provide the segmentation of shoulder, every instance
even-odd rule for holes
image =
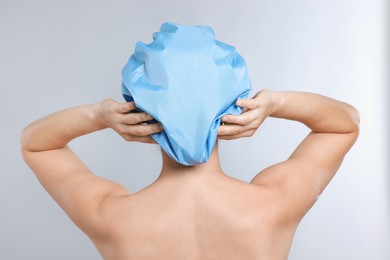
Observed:
[[[119,184],[99,176],[93,174],[88,168],[68,146],[63,148],[38,152],[34,152],[22,151],[24,159],[33,171],[44,188],[71,219],[79,228],[88,234],[96,233],[99,230],[103,230],[106,216],[104,209],[106,205],[120,197],[125,196],[130,196],[130,192],[126,188]]]
[[[292,221],[299,222],[307,212],[314,204],[319,196],[330,182],[338,170],[347,152],[351,148],[357,137],[357,132],[345,133],[319,133],[311,132],[301,143],[287,160],[266,168],[254,177],[251,182],[256,185],[264,185],[270,187],[274,190],[274,195],[287,217]]]

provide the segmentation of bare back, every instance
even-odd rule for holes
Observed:
[[[96,241],[92,238],[99,251],[107,260],[112,259],[287,259],[288,254],[296,227],[291,225],[285,225],[283,210],[275,189],[260,185],[250,184],[225,176],[212,177],[212,179],[202,178],[191,178],[178,182],[156,182],[137,193],[130,196],[123,196],[107,203],[110,214],[108,218],[109,236],[105,241]]]
[[[115,129],[129,129],[133,126],[123,127],[122,123],[102,125],[100,118],[107,114],[114,118],[123,118],[124,122],[143,120],[126,111],[136,108],[132,102],[119,105],[102,102],[107,106],[104,113],[99,110],[100,106],[92,105],[81,106],[58,112],[34,122],[23,131],[21,139],[23,158],[34,172],[42,185],[78,227],[89,236],[105,259],[262,259],[273,260],[286,259],[298,224],[337,172],[345,156],[357,139],[359,131],[359,115],[356,109],[345,103],[315,94],[295,92],[280,92],[260,91],[254,98],[240,101],[241,106],[249,110],[238,116],[229,115],[228,124],[218,127],[218,136],[228,140],[248,136],[248,129],[256,129],[267,116],[298,121],[306,125],[312,130],[298,146],[287,160],[263,170],[253,178],[250,184],[229,177],[221,171],[216,146],[213,151],[208,162],[193,167],[191,171],[186,167],[165,159],[160,176],[156,182],[137,193],[131,194],[121,185],[93,174],[74,152],[66,145],[72,138],[107,127]],[[152,124],[145,136],[160,131],[158,126]],[[149,141],[150,136],[134,139]],[[128,132],[118,131],[124,135]]]

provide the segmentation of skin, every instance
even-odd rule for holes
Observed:
[[[359,113],[350,105],[318,94],[298,92],[274,92],[264,89],[250,99],[237,101],[237,105],[243,107],[244,111],[241,115],[229,115],[223,118],[225,125],[218,128],[218,139],[229,140],[252,136],[267,117],[283,118],[300,122],[312,130],[291,155],[288,159],[261,171],[248,183],[229,177],[221,168],[218,153],[218,144],[214,149],[208,162],[191,167],[184,166],[171,159],[163,152],[163,166],[159,177],[150,185],[133,195],[121,185],[93,174],[66,144],[73,139],[92,132],[108,128],[112,128],[127,141],[155,143],[149,135],[163,130],[159,124],[145,125],[139,124],[152,118],[145,113],[127,113],[136,107],[133,102],[121,103],[108,99],[96,104],[80,106],[60,111],[33,122],[21,132],[21,148],[24,159],[36,175],[41,184],[79,228],[88,235],[105,259],[287,259],[295,231],[299,223],[334,176],[341,164],[344,157],[357,139],[359,130]]]

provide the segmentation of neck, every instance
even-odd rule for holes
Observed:
[[[220,163],[218,151],[218,145],[216,145],[213,150],[208,161],[204,163],[192,166],[186,166],[179,163],[174,160],[167,155],[162,151],[163,166],[158,180],[165,179],[180,178],[186,178],[192,176],[205,176],[209,177],[214,176],[225,176],[222,170]]]

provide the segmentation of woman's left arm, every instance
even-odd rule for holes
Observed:
[[[22,131],[20,140],[23,158],[35,174],[42,185],[53,198],[76,224],[87,233],[97,232],[97,227],[102,226],[104,219],[104,211],[100,210],[104,201],[114,196],[130,194],[124,187],[109,180],[94,175],[71,149],[66,144],[75,138],[96,131],[108,128],[112,128],[127,141],[136,141],[148,143],[155,143],[149,135],[162,131],[161,124],[144,125],[140,123],[151,119],[150,115],[143,113],[128,113],[135,108],[134,102],[118,103],[108,98],[100,103],[80,106],[63,110],[44,117],[30,124]]]

